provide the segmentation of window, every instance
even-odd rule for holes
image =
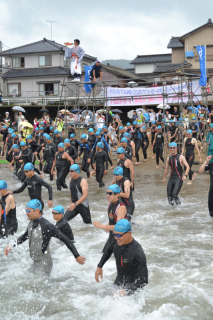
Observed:
[[[8,84],[8,94],[11,95],[16,96],[20,94],[21,90],[21,84],[19,83],[14,83],[12,84]]]
[[[25,66],[25,64],[24,57],[20,57],[18,58],[13,58],[13,68],[24,68]]]
[[[70,58],[66,58],[68,59],[64,59],[64,67],[70,67]]]
[[[58,95],[59,85],[58,83],[40,83],[39,86],[39,95],[42,96],[54,95]]]
[[[51,66],[52,64],[52,59],[51,55],[47,55],[49,56],[39,56],[39,66]]]

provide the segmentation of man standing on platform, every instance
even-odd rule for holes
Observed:
[[[71,57],[71,65],[70,70],[71,68],[71,73],[74,77],[73,82],[80,81],[81,71],[81,65],[80,63],[84,56],[85,52],[82,47],[79,46],[80,42],[80,40],[76,39],[74,41],[74,46],[70,48],[67,48],[67,45],[69,44],[65,44],[65,59]]]

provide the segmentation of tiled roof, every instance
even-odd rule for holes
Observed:
[[[180,48],[184,47],[183,43],[179,41],[179,37],[172,37],[170,40],[168,45],[167,48]]]
[[[136,75],[124,69],[116,67],[109,65],[107,65],[101,64],[102,68],[103,69],[116,76],[126,78],[139,79],[137,80],[141,79]]]
[[[61,67],[48,67],[44,68],[33,68],[25,69],[27,68],[19,69],[12,69],[8,72],[3,75],[2,78],[6,79],[7,78],[15,78],[30,77],[34,77],[53,76],[69,76],[70,74],[70,70],[69,68]]]
[[[129,68],[131,69],[125,69],[129,72],[135,74],[135,68]]]
[[[203,25],[185,34],[178,39],[183,39],[192,34],[204,28],[209,26],[213,27],[213,24],[211,19],[208,19],[207,23],[206,23]]]
[[[172,55],[170,54],[156,54],[154,55],[138,55],[135,59],[130,62],[130,64],[142,64],[153,63],[170,62],[172,61]]]
[[[171,64],[156,64],[155,68],[154,69],[154,73],[164,73],[174,71],[179,69],[183,67],[191,67],[191,64],[185,61],[183,63]]]
[[[62,52],[65,50],[65,46],[55,42],[47,39],[45,37],[43,40],[32,43],[18,47],[11,49],[5,50],[1,52],[0,56],[4,56],[22,54],[43,53],[48,52]],[[95,57],[85,54],[84,57],[93,61],[96,61],[96,57]]]

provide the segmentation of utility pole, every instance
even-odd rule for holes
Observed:
[[[52,21],[46,20],[46,22],[51,23],[51,42],[52,40],[52,23],[59,23],[56,21]]]
[[[2,52],[2,41],[0,41],[0,52]],[[2,57],[0,57],[0,67],[2,67]]]

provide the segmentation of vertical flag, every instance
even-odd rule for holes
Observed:
[[[201,74],[199,84],[201,86],[206,86],[207,82],[206,69],[206,46],[196,46],[197,51],[199,56],[200,66],[200,70]]]
[[[85,80],[83,81],[88,82],[92,81],[90,79],[90,71],[92,70],[92,66],[84,66],[85,76]],[[95,85],[89,84],[84,84],[85,91],[89,94],[90,92],[94,86]]]

